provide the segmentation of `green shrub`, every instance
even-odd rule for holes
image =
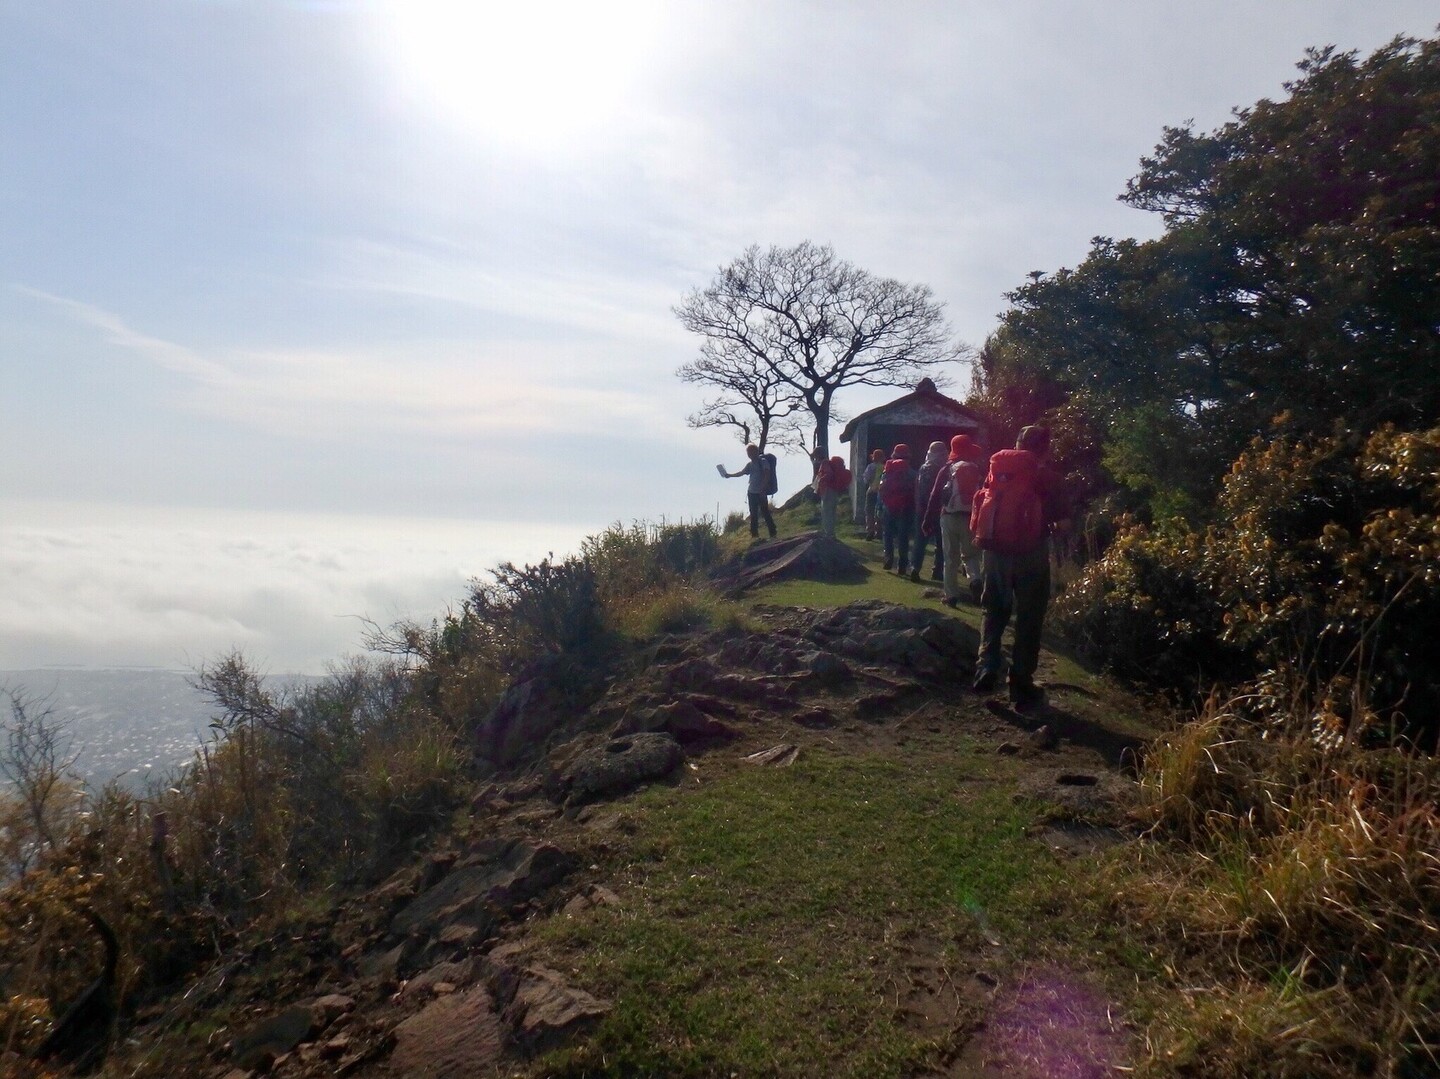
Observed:
[[[1346,674],[1365,690],[1358,712],[1345,694],[1330,714],[1347,730],[1356,722],[1386,726],[1403,716],[1431,740],[1440,730],[1440,696],[1432,673],[1440,661],[1440,543],[1440,429],[1405,433],[1386,427],[1366,438],[1339,436],[1306,443],[1283,438],[1257,443],[1235,463],[1221,493],[1216,523],[1201,534],[1176,521],[1157,529],[1129,528],[1066,591],[1056,604],[1057,623],[1080,652],[1128,676],[1199,697],[1215,682],[1234,685],[1274,671],[1285,686],[1297,672],[1312,692]]]

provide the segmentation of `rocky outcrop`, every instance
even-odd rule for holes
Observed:
[[[574,857],[550,844],[516,840],[499,840],[480,843],[469,855],[457,861],[453,869],[397,912],[389,924],[392,937],[409,938],[423,931],[427,936],[435,936],[446,927],[457,924],[468,925],[484,933],[496,922],[499,914],[559,883],[574,867]],[[397,959],[397,966],[403,968],[403,956]]]
[[[808,532],[800,535],[753,545],[736,560],[721,567],[711,577],[722,591],[735,595],[762,585],[782,580],[801,579],[858,583],[864,580],[868,572],[860,555],[844,543],[816,532]]]

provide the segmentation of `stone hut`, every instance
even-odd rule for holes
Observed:
[[[955,434],[966,433],[983,447],[989,448],[987,426],[980,416],[959,402],[939,392],[929,377],[921,380],[914,391],[893,401],[860,414],[851,419],[839,436],[841,442],[850,444],[850,467],[853,475],[851,496],[856,522],[863,520],[864,498],[859,484],[872,449],[882,449],[888,454],[897,443],[906,443],[912,450],[912,463],[918,466],[929,443],[938,440],[948,443]]]

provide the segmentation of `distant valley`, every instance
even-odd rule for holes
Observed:
[[[75,769],[95,787],[115,778],[135,789],[189,762],[195,749],[213,733],[208,727],[216,712],[210,701],[190,684],[191,672],[147,668],[109,669],[44,668],[25,670],[0,670],[0,688],[19,690],[52,710],[55,718],[64,723],[78,757]],[[1,698],[7,707],[0,721],[9,721],[8,699]]]

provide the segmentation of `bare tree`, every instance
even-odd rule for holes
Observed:
[[[737,429],[742,443],[754,443],[763,451],[771,441],[804,443],[803,436],[797,437],[799,402],[789,384],[781,379],[773,368],[756,364],[750,356],[727,349],[715,339],[709,337],[702,345],[700,358],[682,366],[677,373],[684,382],[716,386],[720,392],[686,420],[692,428],[732,427]]]
[[[715,415],[712,425],[731,424],[744,428],[735,411],[747,408],[756,413],[757,430],[769,431],[762,417],[785,419],[793,413],[806,412],[813,426],[811,445],[828,457],[833,398],[841,387],[911,385],[930,368],[961,355],[943,318],[943,305],[933,299],[928,287],[879,278],[836,257],[831,247],[806,241],[792,248],[752,246],[720,272],[708,288],[693,290],[674,311],[684,327],[705,337],[700,358],[677,372],[686,381],[718,386],[722,394],[693,419]]]
[[[15,853],[15,869],[23,875],[35,857],[56,845],[58,833],[63,826],[64,796],[79,784],[72,770],[78,755],[65,723],[56,719],[52,707],[43,699],[34,697],[23,690],[7,688],[1,691],[8,700],[9,720],[0,719],[0,777],[7,781],[20,808],[29,837],[10,844]]]

